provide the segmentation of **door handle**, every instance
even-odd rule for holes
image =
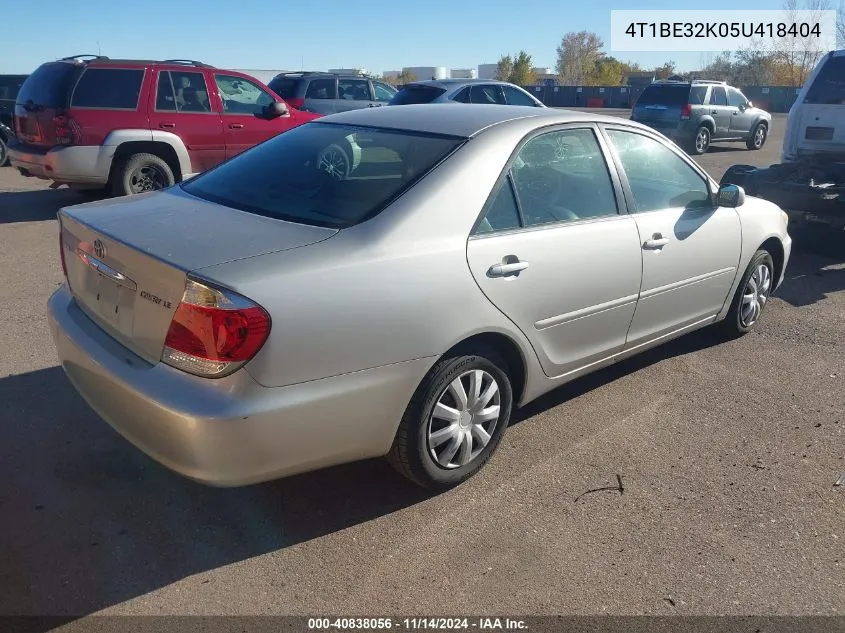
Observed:
[[[176,127],[175,123],[169,122],[161,122],[158,127],[165,128],[174,128]]]
[[[643,248],[648,249],[660,249],[669,243],[669,239],[663,237],[661,233],[655,233],[652,237],[644,242]]]
[[[518,261],[510,263],[501,263],[491,266],[488,272],[488,276],[493,277],[503,277],[515,275],[529,267],[528,262]]]
[[[239,123],[233,123],[229,124],[229,126],[230,129],[243,129],[244,127],[244,125]]]
[[[711,114],[718,114],[718,110],[711,110]]]

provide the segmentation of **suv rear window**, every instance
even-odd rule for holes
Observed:
[[[372,217],[460,146],[466,139],[454,137],[313,122],[289,130],[182,184],[182,188],[191,195],[250,213],[297,223],[335,228],[350,227]],[[356,143],[361,154],[360,162],[350,170],[352,143]]]
[[[643,92],[638,101],[638,105],[684,105],[689,103],[690,89],[690,85],[681,85],[677,86],[667,85],[649,85]]]
[[[434,86],[418,85],[411,85],[401,88],[388,104],[393,105],[401,105],[429,103],[446,92],[445,89]]]
[[[129,109],[135,110],[137,106],[144,74],[144,69],[92,68],[88,68],[82,75],[75,88],[72,96],[71,107],[88,108]]]
[[[272,91],[280,97],[286,100],[295,98],[298,84],[301,79],[298,77],[293,77],[277,76],[271,80],[268,86]]]
[[[72,64],[63,62],[54,62],[41,65],[24,82],[17,97],[17,104],[25,104],[30,101],[35,105],[53,108],[58,108],[66,106],[72,84],[78,73],[78,67]]]
[[[810,87],[804,102],[810,104],[845,104],[845,55],[828,58]]]

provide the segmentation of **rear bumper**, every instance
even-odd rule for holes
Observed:
[[[43,150],[18,143],[9,144],[8,153],[11,164],[25,175],[62,183],[74,183],[103,185],[107,183],[116,146],[81,146],[59,147],[47,150]]]
[[[61,365],[67,377],[90,406],[128,441],[160,463],[190,479],[214,486],[236,486],[250,484],[338,464],[387,454],[400,419],[415,389],[434,360],[423,359],[280,388],[262,388],[243,370],[221,380],[200,379],[162,364],[150,365],[106,335],[80,311],[65,285],[58,289],[49,300],[48,317]]]

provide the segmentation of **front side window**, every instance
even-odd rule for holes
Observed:
[[[204,74],[200,72],[178,71],[160,71],[157,83],[156,106],[156,111],[173,111],[185,113],[206,113],[211,111],[206,81]]]
[[[374,81],[373,86],[376,101],[388,102],[396,95],[396,90],[388,85],[383,83]]]
[[[264,108],[276,100],[263,89],[254,83],[241,77],[216,74],[215,79],[223,104],[223,114],[253,115],[258,116],[264,112]]]
[[[377,214],[393,199],[408,188],[461,145],[466,139],[454,137],[312,122],[294,128],[252,148],[211,170],[203,173],[182,184],[183,189],[192,195],[254,214],[305,224],[338,228],[353,226]],[[366,148],[356,165],[353,146]]]
[[[747,101],[743,94],[736,89],[730,88],[728,91],[728,102],[730,106],[739,108],[740,107],[744,107]]]
[[[635,213],[642,213],[667,209],[709,206],[711,198],[707,181],[677,154],[658,141],[639,133],[617,130],[608,130],[607,133],[623,167],[634,199],[628,208]]]
[[[137,108],[144,73],[144,69],[88,68],[81,76],[73,92],[71,103],[71,107],[83,108],[128,109],[133,110]]]
[[[368,101],[372,100],[370,93],[369,85],[367,80],[338,80],[338,95],[340,99],[360,101]]]
[[[537,105],[533,99],[522,91],[511,86],[503,86],[504,95],[508,104],[512,105],[531,106],[535,106]]]

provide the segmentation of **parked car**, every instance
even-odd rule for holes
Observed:
[[[784,275],[792,247],[784,213],[774,204],[749,197],[736,185],[721,188],[677,146],[645,126],[611,117],[546,108],[447,104],[365,109],[333,115],[286,132],[178,186],[146,196],[90,203],[59,210],[60,250],[66,281],[49,299],[49,320],[63,370],[94,410],[135,445],[171,469],[197,481],[224,486],[246,484],[385,454],[397,470],[418,484],[435,489],[456,485],[480,470],[499,444],[513,409],[566,382],[691,331],[714,324],[733,337],[751,331]],[[368,149],[346,179],[330,178],[313,157],[351,137]]]
[[[754,106],[740,90],[723,82],[706,80],[680,81],[663,80],[652,83],[643,90],[632,111],[632,120],[648,125],[672,139],[692,153],[701,155],[707,152],[712,142],[734,141],[745,142],[748,150],[760,150],[764,145],[772,126],[772,116],[767,112]]]
[[[326,115],[360,108],[385,106],[396,93],[396,88],[386,83],[360,75],[319,72],[288,72],[277,75],[268,84],[273,91],[281,96],[291,105],[304,111],[320,113]]]
[[[4,166],[8,163],[7,145],[14,137],[14,132],[13,115],[15,99],[27,75],[11,75],[7,74],[5,75],[0,75],[0,167]]]
[[[98,56],[80,56],[43,64],[23,83],[15,105],[15,129],[18,141],[9,146],[10,161],[21,173],[82,189],[100,191],[106,189],[116,195],[134,194],[164,188],[210,168],[252,146],[318,116],[293,109],[267,87],[248,75],[186,60],[147,61],[114,59]]]
[[[489,104],[546,107],[542,102],[520,87],[506,82],[490,80],[472,79],[443,79],[434,80],[417,81],[403,85],[388,105],[400,105],[434,103],[458,103]]]
[[[732,166],[723,175],[722,182],[740,185],[755,195],[772,201],[786,209],[795,222],[807,222],[827,228],[845,229],[845,84],[842,80],[845,75],[845,50],[832,51],[820,60],[805,82],[788,114],[782,152],[782,162],[762,167],[741,164]]]

